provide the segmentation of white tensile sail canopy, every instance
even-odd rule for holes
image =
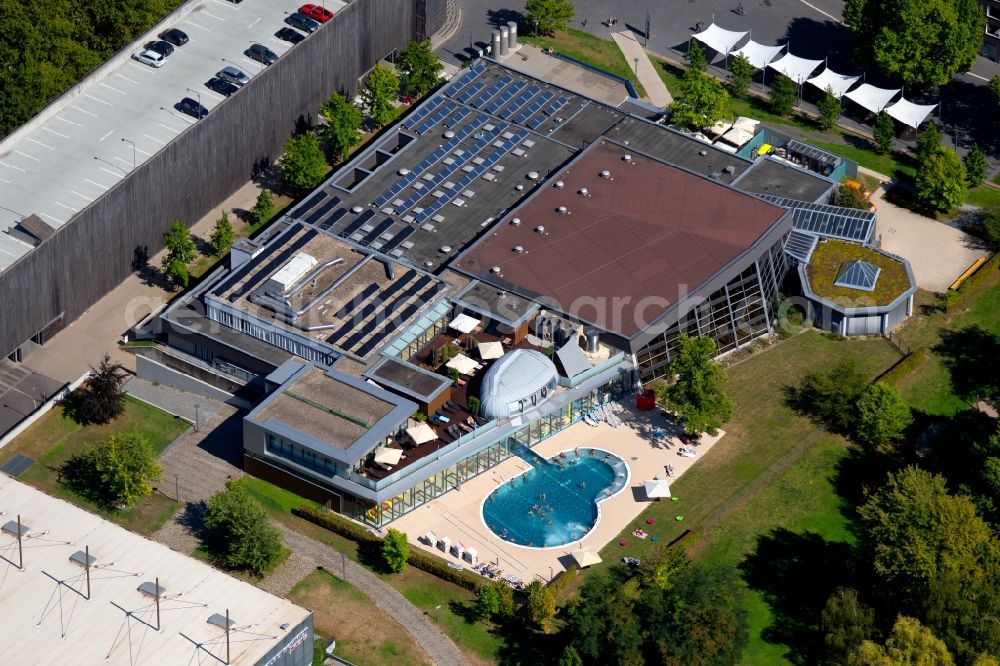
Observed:
[[[779,60],[768,63],[768,67],[783,74],[793,81],[799,84],[805,82],[816,68],[824,62],[821,60],[812,60],[801,58],[790,53],[786,53],[786,55]]]
[[[889,115],[903,123],[915,129],[923,122],[932,111],[936,108],[937,104],[927,105],[919,105],[909,101],[902,97],[894,104],[884,109]]]
[[[713,23],[701,32],[692,34],[692,37],[717,52],[723,54],[728,54],[732,49],[744,36],[748,34],[746,31],[732,31],[726,30]]]
[[[900,93],[902,89],[885,89],[876,87],[870,84],[865,83],[844,95],[849,99],[853,101],[873,113],[878,113],[884,109],[896,95]]]
[[[861,77],[855,76],[851,76],[839,74],[827,67],[818,75],[807,80],[806,82],[824,91],[829,87],[832,92],[833,96],[838,99],[844,96],[847,92]]]
[[[751,40],[739,49],[731,52],[730,55],[744,55],[755,69],[764,69],[785,47],[784,45],[778,46],[769,46],[757,43]]]

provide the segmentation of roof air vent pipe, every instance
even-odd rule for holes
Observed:
[[[589,192],[588,188],[584,187],[579,190],[579,194],[583,196],[587,197],[591,196]]]
[[[705,156],[707,155],[707,151],[703,149],[704,150],[700,150],[698,154],[701,156]]]
[[[490,270],[491,273],[496,275],[500,275],[501,270],[500,266],[493,266]]]
[[[352,213],[359,214],[365,209],[360,205],[356,205],[351,208]]]
[[[514,252],[519,254],[524,252],[524,250],[523,246],[519,245],[513,247],[513,252]]]
[[[569,214],[567,207],[563,206],[558,206],[557,211],[561,214]]]
[[[519,217],[515,217],[511,220],[510,224],[514,226],[518,226],[521,224],[521,220]]]
[[[448,139],[452,139],[455,135],[454,131],[450,130],[446,130],[443,134],[444,138]]]
[[[397,173],[401,176],[405,176],[409,174],[410,170],[406,168],[400,168]]]
[[[626,154],[623,156],[623,160],[627,163],[632,163],[632,155],[630,154]]]
[[[562,189],[564,186],[564,182],[561,180],[555,182],[554,186],[558,189]]]
[[[527,175],[528,180],[537,181],[539,177],[539,173],[536,171],[530,171]]]
[[[540,234],[545,233],[545,227],[541,225],[535,227],[535,231]]]
[[[611,175],[610,171],[606,170],[604,170],[600,172],[601,179],[602,178],[607,179],[611,179]]]

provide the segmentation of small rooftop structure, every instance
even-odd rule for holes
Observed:
[[[0,473],[0,505],[8,516],[21,514],[22,526],[32,525],[22,536],[23,571],[5,561],[0,588],[0,623],[4,628],[4,664],[109,664],[113,665],[223,663],[226,655],[225,631],[208,623],[211,617],[231,612],[229,664],[248,666],[260,664],[283,649],[295,655],[295,664],[312,657],[312,616],[309,611],[155,542]],[[17,561],[17,540],[6,529],[0,535],[0,550]],[[84,570],[89,572],[89,602],[84,597],[87,593]],[[157,628],[156,597],[161,608]]]
[[[808,264],[804,266],[807,292],[844,308],[856,308],[888,306],[903,295],[912,293],[915,286],[907,264],[902,260],[891,255],[860,244],[839,240],[829,239],[817,244]]]
[[[861,260],[850,260],[842,264],[834,282],[834,286],[874,292],[878,277],[882,269],[868,262]]]
[[[481,393],[481,409],[486,418],[506,418],[526,410],[546,399],[557,384],[557,371],[551,360],[544,354],[536,350],[520,348],[509,352],[495,362],[489,369],[483,379]]]
[[[834,182],[818,174],[770,156],[767,156],[756,161],[753,166],[734,183],[735,187],[744,192],[798,200],[805,202],[814,202],[826,198],[836,186]]]
[[[370,369],[365,372],[364,376],[386,387],[410,397],[420,402],[429,403],[446,391],[451,384],[451,380],[445,376],[433,373],[420,367],[394,357],[387,356],[379,360]]]

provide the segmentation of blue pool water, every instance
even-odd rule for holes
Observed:
[[[516,453],[533,467],[529,471],[501,485],[486,498],[483,505],[483,517],[486,524],[498,537],[521,546],[547,547],[558,546],[582,539],[594,526],[598,517],[597,503],[622,489],[627,482],[627,467],[618,457],[599,450],[583,449],[565,452],[552,460],[547,460],[527,448]]]

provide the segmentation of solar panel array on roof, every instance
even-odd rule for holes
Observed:
[[[453,101],[449,101],[441,107],[432,115],[428,117],[413,130],[420,134],[424,134],[435,125],[445,120],[447,117],[458,109],[458,104]]]
[[[754,193],[756,197],[793,211],[794,228],[824,236],[863,242],[870,241],[874,232],[876,216],[870,211],[818,204],[764,194]]]
[[[458,76],[448,87],[444,93],[454,98],[463,91],[463,89],[471,83],[481,74],[486,71],[486,66],[484,62],[479,62],[469,70]]]
[[[486,82],[482,81],[477,81],[470,86],[457,96],[457,99],[463,103],[466,103],[486,87]]]
[[[505,86],[513,81],[512,77],[505,75],[497,80],[491,87],[477,97],[471,104],[477,108],[483,108],[489,101],[492,98],[500,92]]]
[[[881,269],[867,262],[859,260],[844,262],[841,266],[834,284],[836,286],[867,291],[874,291]]]
[[[498,114],[503,120],[508,120],[523,107],[524,107],[531,98],[538,94],[541,90],[540,86],[536,85],[532,85],[527,90],[523,92],[509,105]]]
[[[814,234],[793,229],[790,233],[786,241],[784,249],[785,253],[794,258],[803,264],[808,263],[818,243],[819,237]]]
[[[429,100],[423,104],[412,114],[405,119],[401,124],[407,128],[412,128],[421,122],[425,118],[442,108],[446,104],[447,100],[438,96],[433,101]]]
[[[525,125],[529,118],[536,113],[548,102],[555,96],[551,91],[544,91],[543,94],[533,101],[518,114],[513,120],[514,124]]]
[[[520,78],[511,85],[506,87],[500,91],[492,101],[488,104],[484,110],[489,113],[494,114],[503,106],[509,102],[523,89],[528,86],[528,82]]]
[[[338,197],[334,197],[317,207],[304,218],[304,221],[310,224],[315,224],[323,217],[329,213],[336,206],[341,203],[341,199]]]
[[[341,230],[339,234],[341,237],[348,238],[356,232],[372,218],[375,216],[375,211],[367,210],[356,219]]]
[[[838,166],[843,161],[840,157],[809,145],[792,139],[788,143],[786,147],[788,151],[794,153],[802,155],[816,162],[828,165],[832,167]]]
[[[334,226],[338,221],[347,215],[348,211],[346,208],[340,208],[327,218],[320,223],[319,227],[324,230],[328,230]]]

